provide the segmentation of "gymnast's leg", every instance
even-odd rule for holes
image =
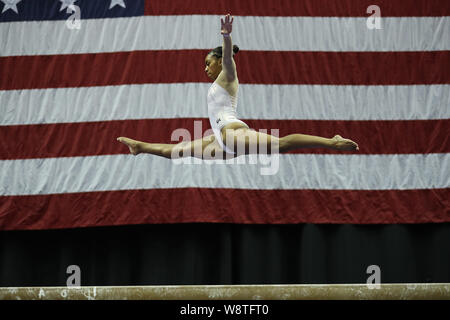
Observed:
[[[296,149],[305,148],[325,148],[344,151],[352,151],[359,150],[358,144],[351,140],[342,138],[340,135],[336,135],[332,138],[326,138],[317,136],[302,134],[292,134],[279,138],[268,134],[243,127],[234,129],[225,127],[222,131],[222,138],[227,147],[233,148],[238,155],[256,153],[279,153],[288,152]]]
[[[202,138],[191,141],[186,141],[174,144],[151,143],[135,140],[125,137],[118,137],[117,140],[122,143],[128,146],[131,154],[136,155],[143,153],[151,154],[171,159],[186,157],[194,157],[202,159],[211,159],[222,158],[223,151],[215,140],[214,134]]]
[[[292,134],[280,138],[280,152],[286,152],[297,149],[302,148],[325,148],[344,151],[352,151],[359,150],[358,144],[351,140],[342,138],[340,135],[336,135],[332,138],[326,138],[317,136],[302,134]]]

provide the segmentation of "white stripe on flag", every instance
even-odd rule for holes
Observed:
[[[272,163],[249,164],[249,157],[239,157],[243,164],[236,164],[237,159],[233,160],[234,164],[212,164],[205,162],[198,164],[175,164],[171,160],[149,155],[120,155],[14,160],[0,160],[0,195],[28,195],[133,189],[183,188],[188,187],[213,188],[258,189],[323,189],[372,190],[449,188],[450,184],[448,177],[450,170],[450,153],[438,154],[378,155],[328,155],[306,154],[284,154],[270,158]],[[261,175],[261,168],[277,167],[275,158],[279,158],[279,171],[274,175]],[[194,161],[191,157],[185,159]]]
[[[82,20],[81,29],[68,29],[64,21],[36,21],[0,23],[0,37],[3,46],[0,56],[65,54],[74,53],[90,53],[145,50],[209,49],[221,45],[220,32],[220,16],[212,15],[188,15],[172,16],[149,16],[109,19],[90,19]],[[234,22],[233,42],[245,50],[298,51],[430,51],[450,49],[450,17],[406,17],[382,18],[382,29],[367,29],[367,18],[319,17],[275,17],[247,16],[236,18]],[[16,41],[25,37],[26,41]]]
[[[238,99],[238,115],[244,119],[356,120],[426,120],[450,118],[450,85],[373,86],[286,85],[259,85],[241,84]],[[177,83],[175,84],[155,84],[28,90],[20,90],[0,91],[0,125],[46,124],[55,123],[164,118],[207,118],[206,94],[210,83]]]

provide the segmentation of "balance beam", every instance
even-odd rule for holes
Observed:
[[[51,287],[6,287],[0,288],[0,300],[7,300],[431,300],[450,300],[450,283],[411,283],[407,284],[382,284],[377,288],[369,288],[367,284],[313,284],[291,285],[210,285],[200,286],[196,285],[176,286],[131,286]]]

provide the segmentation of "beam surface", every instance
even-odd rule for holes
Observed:
[[[378,300],[431,300],[450,300],[450,283],[412,283],[408,284],[382,284],[377,288],[371,288],[366,284],[344,284],[316,285],[312,284],[304,285],[215,285],[199,286],[195,285],[179,286],[122,286],[72,287],[6,287],[0,288],[0,300],[7,300],[119,300]]]

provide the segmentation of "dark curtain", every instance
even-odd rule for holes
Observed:
[[[450,282],[450,223],[438,224],[396,225],[319,225],[315,224],[281,225],[195,224],[146,225],[35,231],[0,231],[0,286],[65,286],[67,277],[66,269],[70,265],[78,265],[81,269],[81,285],[111,286],[116,285],[172,285],[211,284],[298,284],[365,283],[369,276],[366,272],[368,265],[378,265],[381,270],[381,283]]]

